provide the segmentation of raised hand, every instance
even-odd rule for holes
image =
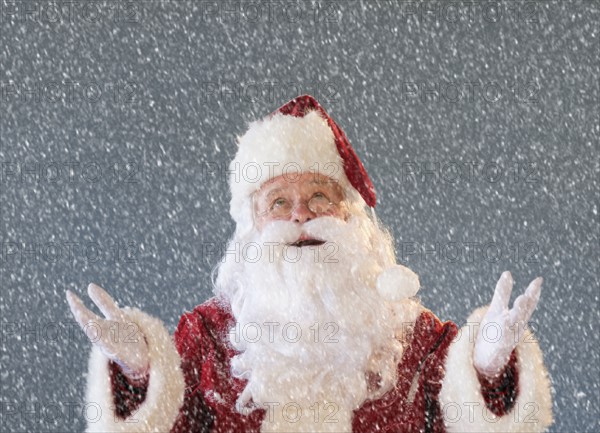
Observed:
[[[482,374],[488,377],[493,377],[498,375],[507,363],[511,353],[523,336],[525,327],[537,305],[539,300],[543,279],[539,277],[533,280],[523,294],[515,300],[512,309],[507,309],[513,286],[513,280],[510,272],[505,271],[501,276],[497,284],[491,304],[479,327],[474,350],[474,367]]]
[[[98,347],[108,358],[119,364],[124,374],[133,381],[139,380],[145,376],[149,368],[149,357],[148,348],[145,337],[134,322],[128,321],[125,312],[119,308],[109,294],[100,287],[91,283],[88,287],[88,294],[107,319],[102,318],[90,311],[77,296],[68,290],[66,294],[69,305],[73,315],[92,343]]]

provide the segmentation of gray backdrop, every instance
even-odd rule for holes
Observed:
[[[65,288],[84,296],[88,282],[100,283],[123,305],[136,306],[163,319],[172,332],[181,314],[211,296],[210,272],[234,227],[228,215],[227,163],[235,153],[235,136],[243,133],[248,122],[266,114],[300,93],[313,94],[341,125],[372,178],[378,194],[377,214],[394,232],[399,259],[420,274],[422,302],[442,318],[463,324],[471,310],[490,301],[499,273],[511,269],[516,282],[514,299],[536,275],[545,277],[542,298],[532,320],[553,382],[555,422],[550,431],[599,431],[598,372],[598,152],[599,6],[591,1],[409,3],[405,2],[276,2],[264,3],[162,2],[2,2],[0,43],[2,196],[1,312],[2,316],[1,389],[1,431],[81,431],[96,409],[82,406],[90,344],[72,320],[65,299]]]

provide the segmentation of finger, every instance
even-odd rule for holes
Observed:
[[[531,307],[532,301],[530,298],[523,294],[521,295],[514,301],[512,309],[510,311],[510,324],[511,326],[518,322],[523,322],[526,320],[527,314]]]
[[[86,330],[86,326],[91,322],[101,323],[104,320],[98,316],[88,309],[85,306],[81,300],[75,294],[68,290],[67,289],[66,295],[71,311],[76,320],[82,329]]]
[[[513,284],[512,274],[508,271],[504,271],[501,276],[497,283],[493,298],[490,306],[490,310],[495,311],[501,311],[508,308],[508,303],[511,295]]]
[[[539,301],[541,290],[541,285],[543,280],[540,276],[530,283],[524,294],[519,296],[515,301],[513,305],[513,309],[511,311],[511,323],[513,324],[518,321],[524,324],[528,322],[532,315]]]
[[[538,304],[541,292],[541,287],[543,280],[540,276],[530,283],[523,296],[527,299],[523,301],[523,305],[522,320],[526,323],[528,322]]]
[[[536,306],[539,301],[540,296],[541,292],[541,287],[543,283],[543,279],[542,277],[538,277],[532,281],[528,287],[525,292],[525,296],[526,295],[532,299]]]
[[[123,313],[118,307],[112,297],[103,289],[97,285],[93,283],[88,286],[88,294],[93,301],[107,318],[110,320],[118,321],[122,322],[125,321]]]

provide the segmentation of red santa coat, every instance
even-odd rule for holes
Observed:
[[[266,410],[257,410],[248,415],[242,415],[235,410],[235,403],[247,381],[231,377],[230,361],[237,353],[229,343],[229,332],[235,323],[230,308],[215,297],[182,316],[174,336],[174,345],[180,360],[178,366],[171,346],[164,339],[166,330],[152,329],[157,323],[137,310],[132,310],[131,320],[138,323],[147,338],[151,353],[151,370],[147,379],[138,384],[129,383],[117,365],[95,353],[90,362],[90,386],[100,387],[104,392],[88,388],[88,402],[98,402],[107,414],[95,423],[88,422],[88,431],[160,431],[183,432],[260,432]],[[457,371],[447,374],[448,361],[462,363],[460,353],[447,359],[451,348],[463,352],[472,346],[472,341],[461,347],[460,340],[473,340],[466,335],[459,335],[456,325],[451,322],[442,323],[431,311],[423,309],[417,317],[398,369],[398,383],[380,399],[366,402],[353,413],[352,432],[532,431],[543,431],[552,421],[548,381],[544,370],[540,374],[533,371],[540,367],[519,360],[519,348],[514,351],[502,375],[492,382],[478,375],[473,379],[473,366],[465,365],[465,372]],[[522,414],[517,417],[510,414],[515,406],[533,400],[539,407],[532,422],[524,422]],[[479,400],[460,403],[462,391],[452,391],[464,381],[466,400],[474,400],[473,387]],[[523,384],[529,388],[522,391]]]

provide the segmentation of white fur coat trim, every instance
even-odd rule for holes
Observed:
[[[499,418],[486,408],[473,362],[473,352],[475,337],[477,326],[467,326],[462,328],[456,339],[450,346],[445,365],[446,372],[442,385],[440,396],[440,403],[447,431],[452,432],[543,432],[553,423],[552,404],[549,379],[540,347],[530,331],[526,330],[524,338],[517,346],[518,394],[513,410]],[[467,324],[480,323],[488,307],[483,307],[476,310],[468,319]]]
[[[94,345],[89,361],[88,381],[86,399],[88,405],[87,432],[168,432],[175,422],[184,398],[185,381],[180,368],[180,357],[170,336],[161,321],[146,314],[137,309],[125,308],[128,319],[137,324],[140,330],[145,336],[149,346],[150,362],[150,372],[148,390],[144,401],[135,412],[125,419],[118,418],[115,414],[109,371],[108,358],[98,349]],[[98,408],[98,416],[93,415],[92,407]]]

